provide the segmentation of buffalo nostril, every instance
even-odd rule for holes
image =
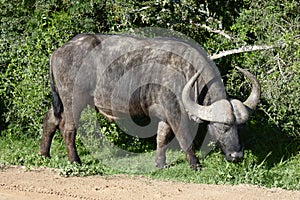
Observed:
[[[234,153],[229,153],[228,155],[228,159],[226,160],[231,161],[239,161],[243,156],[243,152],[232,152]]]
[[[238,153],[236,152],[234,152],[228,155],[233,158],[237,158],[238,157]]]

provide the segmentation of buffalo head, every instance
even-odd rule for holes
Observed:
[[[244,151],[243,145],[241,143],[238,132],[238,127],[242,125],[247,121],[252,110],[254,110],[259,101],[260,95],[260,85],[257,79],[249,72],[240,68],[237,68],[240,72],[250,80],[252,84],[252,90],[250,95],[244,103],[236,99],[223,99],[216,101],[210,105],[200,105],[193,101],[190,97],[190,92],[192,87],[198,78],[201,72],[197,72],[187,83],[184,88],[182,94],[182,98],[183,104],[190,118],[198,122],[205,121],[209,121],[208,130],[209,134],[213,137],[214,141],[220,146],[226,157],[227,161],[238,161],[243,157]]]

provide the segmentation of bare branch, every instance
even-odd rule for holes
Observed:
[[[280,57],[278,53],[275,57],[275,59],[277,62],[280,73],[283,78],[286,79],[286,77],[285,77],[281,67],[281,64],[287,65],[286,64]]]
[[[219,34],[230,40],[233,40],[234,38],[230,36],[230,35],[226,33],[222,30],[217,30],[213,29],[210,27],[204,24],[193,23],[191,20],[190,23],[191,23],[195,26],[206,29],[208,32],[215,33]]]
[[[201,26],[200,24],[200,27],[205,29],[209,32],[216,33],[221,35],[230,40],[234,39],[229,35],[223,31],[221,30],[215,30],[206,25],[202,24]]]
[[[229,55],[241,53],[254,51],[259,50],[267,50],[275,47],[273,46],[275,45],[269,45],[271,46],[265,45],[258,46],[257,45],[253,46],[245,46],[238,49],[234,49],[220,52],[221,53],[214,54],[209,57],[213,60],[218,59],[222,57],[228,56]]]
[[[205,6],[204,10],[199,10],[200,13],[205,14],[207,18],[206,21],[208,23],[209,23],[213,22],[218,24],[219,28],[219,29],[223,29],[223,25],[221,20],[215,18],[211,13],[208,6],[208,2],[209,1],[205,0]],[[231,40],[235,39],[224,31],[222,30],[217,30],[210,27],[204,24],[194,23],[191,21],[189,22],[197,27],[199,27],[205,29],[209,32],[219,34],[230,40]]]
[[[136,11],[138,12],[149,9],[151,7],[149,6],[145,6],[141,8],[137,10]]]

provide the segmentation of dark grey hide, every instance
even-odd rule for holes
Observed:
[[[207,121],[209,133],[213,136],[215,142],[219,144],[229,161],[236,161],[243,157],[243,150],[237,130],[238,125],[245,123],[248,118],[250,110],[254,109],[260,96],[260,86],[254,76],[245,70],[239,69],[252,83],[252,92],[245,102],[228,99],[218,69],[201,48],[178,40],[164,38],[148,39],[122,35],[101,35],[83,34],[77,36],[63,46],[59,48],[52,54],[50,64],[50,79],[53,96],[53,105],[44,118],[42,139],[40,147],[40,155],[50,156],[50,147],[54,133],[57,128],[61,130],[66,146],[70,162],[80,162],[75,145],[76,127],[82,110],[89,104],[95,106],[96,110],[112,120],[117,120],[123,118],[131,119],[155,116],[159,121],[153,132],[157,131],[157,145],[156,166],[163,168],[166,164],[165,150],[171,137],[175,136],[186,155],[188,161],[192,168],[196,169],[200,166],[193,147],[194,131],[191,124]]]

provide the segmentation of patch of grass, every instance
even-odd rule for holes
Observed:
[[[84,176],[99,175],[103,175],[104,171],[104,166],[96,160],[85,163],[81,165],[80,165],[76,163],[69,163],[61,168],[60,175],[65,177],[74,176]]]
[[[299,163],[300,159],[300,151],[298,154],[294,156],[287,160],[281,162],[277,164],[272,168],[271,168],[269,172],[271,177],[273,178],[272,181],[272,186],[274,187],[278,187],[291,190],[300,190],[300,167]]]
[[[241,184],[251,184],[269,187],[278,187],[291,190],[300,190],[300,165],[299,140],[294,138],[285,138],[275,134],[271,136],[263,133],[244,137],[246,148],[244,159],[238,163],[230,163],[226,161],[223,154],[218,150],[214,150],[208,154],[205,158],[200,160],[202,167],[201,171],[193,171],[189,166],[182,151],[168,151],[167,160],[171,167],[164,169],[158,169],[154,168],[154,152],[124,156],[117,158],[115,155],[111,161],[96,159],[85,147],[78,139],[77,143],[78,151],[83,163],[82,165],[72,164],[67,161],[67,156],[64,144],[60,134],[56,134],[52,143],[51,154],[52,158],[46,158],[38,156],[38,152],[40,139],[27,135],[5,134],[1,134],[0,139],[0,169],[8,165],[21,165],[29,168],[32,167],[44,166],[52,168],[57,168],[61,170],[60,174],[63,176],[83,176],[124,173],[135,175],[141,175],[156,179],[186,182],[209,184],[228,184],[232,185]],[[269,139],[263,141],[266,136]]]
[[[10,134],[2,134],[0,138],[0,163],[7,165],[14,165],[29,166],[27,167],[34,166],[45,166],[53,168],[59,168],[67,164],[65,147],[63,141],[59,135],[55,136],[53,143],[53,147],[51,150],[51,155],[52,155],[51,159],[43,157],[38,155],[40,138],[31,137],[31,136],[27,134],[22,135]]]

